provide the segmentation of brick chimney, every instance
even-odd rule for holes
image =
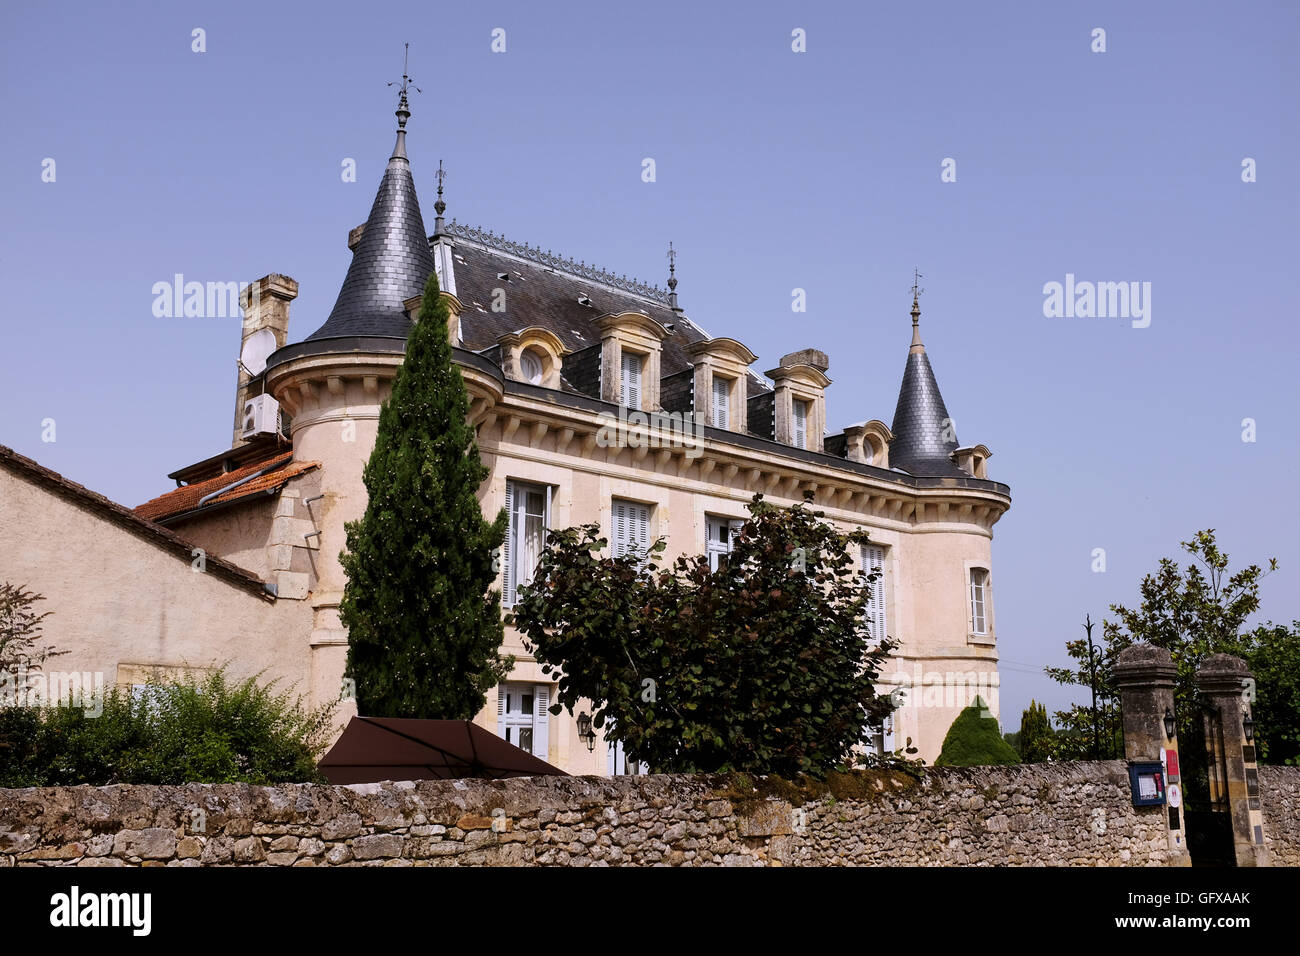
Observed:
[[[269,329],[274,335],[276,348],[282,348],[287,342],[289,319],[289,304],[298,294],[298,283],[293,278],[278,274],[270,274],[255,281],[241,292],[240,304],[243,310],[240,351],[240,357],[249,338],[262,329]],[[257,389],[250,390],[249,383],[253,378],[241,363],[237,365],[237,386],[232,447],[238,447],[246,443],[241,437],[244,404]]]

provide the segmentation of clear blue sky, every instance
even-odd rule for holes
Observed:
[[[1014,508],[996,527],[994,582],[1006,730],[1032,695],[1059,707],[1069,698],[1037,672],[1110,603],[1134,600],[1140,577],[1199,528],[1214,527],[1235,561],[1282,561],[1264,586],[1263,618],[1300,618],[1295,478],[1300,461],[1295,365],[1300,7],[1293,3],[537,4],[328,3],[7,4],[0,20],[4,146],[0,151],[0,278],[4,314],[1,443],[131,506],[167,489],[166,472],[224,449],[232,423],[238,319],[155,319],[151,286],[178,273],[200,281],[251,280],[274,270],[300,280],[289,337],[300,340],[325,320],[347,266],[346,230],[364,220],[392,143],[394,93],[406,40],[416,83],[408,149],[430,225],[438,158],[448,165],[448,215],[651,281],[664,279],[667,241],[679,248],[680,300],[704,329],[744,340],[766,363],[808,345],[830,353],[829,425],[892,416],[910,334],[908,290],[914,265],[924,273],[923,334],[961,442],[991,447],[990,476],[1012,485]],[[1151,282],[1151,326],[1138,330],[1122,319],[1044,318],[1042,286],[1070,273],[1082,280]],[[807,289],[807,314],[791,314],[792,288]],[[341,182],[343,158],[357,159],[358,182]],[[1241,182],[1242,158],[1256,159],[1258,182]],[[1106,548],[1108,572],[1092,573],[1092,549]],[[792,29],[807,30],[807,53],[791,52]],[[656,159],[657,182],[641,182],[642,158]],[[939,181],[944,158],[956,159],[957,182]],[[1095,27],[1106,29],[1107,53],[1090,52]],[[42,419],[56,419],[57,442],[42,443]],[[1258,441],[1240,440],[1245,417],[1257,420]],[[193,28],[206,30],[206,53],[191,52]],[[506,30],[506,53],[490,52],[495,27]],[[40,181],[44,158],[56,160],[56,182]]]

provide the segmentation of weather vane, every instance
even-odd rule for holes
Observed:
[[[405,108],[407,105],[407,97],[408,85],[413,86],[416,91],[422,93],[422,89],[410,82],[411,80],[408,74],[409,52],[409,42],[404,44],[405,48],[403,72],[401,86],[399,92],[399,108]],[[390,87],[397,84],[395,80],[386,84]]]
[[[920,294],[923,294],[925,290],[919,287],[919,281],[922,276],[919,272],[919,269],[914,269],[914,283],[911,289],[913,293],[914,300],[918,298]]]

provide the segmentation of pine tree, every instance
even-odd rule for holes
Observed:
[[[470,720],[485,704],[486,692],[506,676],[510,663],[497,657],[503,637],[495,556],[505,537],[505,509],[491,523],[483,517],[477,494],[489,471],[480,460],[473,430],[467,422],[468,396],[459,371],[454,367],[448,333],[448,311],[434,274],[427,281],[418,320],[409,334],[404,362],[397,371],[390,398],[381,409],[375,446],[363,473],[369,501],[363,519],[346,524],[347,550],[339,557],[348,578],[340,609],[341,622],[350,630],[346,675],[355,681],[358,712],[363,716]]]
[[[970,706],[962,710],[952,724],[945,738],[940,756],[935,763],[935,767],[952,766],[980,766],[1004,764],[1016,764],[1020,762],[1018,754],[1002,737],[997,722],[988,712],[982,698],[976,697]]]
[[[1027,763],[1046,762],[1054,753],[1054,734],[1044,705],[1031,700],[1029,707],[1023,711],[1018,741],[1018,748],[1022,761]]]

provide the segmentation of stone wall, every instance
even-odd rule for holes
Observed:
[[[827,784],[797,787],[783,781],[732,776],[585,777],[407,782],[347,787],[304,785],[261,787],[244,785],[126,786],[0,790],[0,866],[249,865],[755,865],[1163,865],[1168,853],[1163,809],[1133,809],[1124,762],[933,770],[920,782],[901,774],[874,772],[833,777]],[[1295,863],[1300,837],[1296,814],[1300,769],[1263,772],[1266,802],[1278,795],[1273,850]]]
[[[1271,866],[1300,866],[1300,767],[1260,766],[1259,771],[1260,794],[1264,823],[1265,843]]]

